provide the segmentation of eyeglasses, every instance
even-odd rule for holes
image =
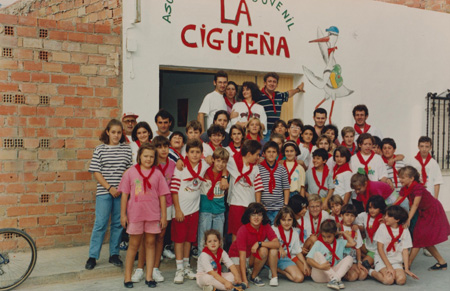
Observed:
[[[290,129],[297,129],[297,130],[302,128],[298,127],[300,126],[290,126]]]
[[[134,119],[131,119],[127,120],[123,120],[123,123],[136,123],[136,120]]]
[[[263,217],[263,214],[261,213],[254,213],[249,216],[253,217],[256,218],[256,217],[261,218]]]

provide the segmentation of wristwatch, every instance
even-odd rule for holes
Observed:
[[[224,175],[220,178],[224,179],[228,179],[228,176]]]
[[[258,244],[259,249],[262,245],[262,242],[260,240],[258,243]]]

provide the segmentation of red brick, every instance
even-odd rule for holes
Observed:
[[[44,64],[43,62],[43,71],[50,72],[61,72],[62,68],[62,65],[58,63],[45,62]]]
[[[66,31],[73,31],[75,30],[75,26],[72,22],[66,21],[58,21],[57,26],[58,29]]]
[[[59,181],[73,181],[74,179],[74,172],[58,172],[56,176],[56,180]]]
[[[50,227],[46,228],[46,236],[61,235],[63,235],[65,233],[64,226],[53,226],[55,227]]]
[[[93,133],[93,130],[91,129],[76,129],[75,136],[80,137],[92,137]]]
[[[37,217],[21,217],[23,218],[19,218],[19,226],[20,228],[29,227],[36,227],[37,225]]]
[[[9,217],[18,216],[22,216],[27,215],[27,209],[29,208],[22,206],[18,207],[9,207],[7,210],[7,216]],[[1,16],[0,18],[1,20]]]
[[[74,115],[73,110],[73,108],[69,107],[58,107],[57,109],[56,107],[55,114],[57,116],[64,116],[69,117],[67,116],[72,116]]]
[[[39,107],[41,106],[37,107],[37,113],[35,114],[42,116],[53,116],[55,113],[55,108],[53,107]],[[58,126],[62,126],[62,124],[60,123],[56,125]],[[53,126],[55,125],[51,125],[49,121],[49,126]]]
[[[47,149],[45,150],[42,149],[38,150],[38,159],[46,160],[49,159],[57,159],[57,150],[51,150]]]
[[[52,214],[60,213],[64,213],[65,211],[65,205],[63,204],[58,204],[54,205],[49,205],[47,208],[47,213]]]
[[[58,89],[58,94],[63,95],[75,95],[76,87],[70,86],[59,86]]]
[[[62,71],[66,73],[79,73],[80,71],[80,65],[74,64],[66,64],[62,65]]]
[[[16,49],[16,58],[19,59],[23,59],[32,60],[34,56],[33,50],[27,49]]]
[[[17,27],[17,36],[29,37],[33,37],[33,38],[37,37],[37,28],[35,27]]]
[[[8,83],[0,83],[0,92],[5,92],[18,91],[18,84]]]
[[[92,178],[92,174],[86,171],[87,172],[76,172],[75,177],[77,181],[84,180],[91,180]]]
[[[111,93],[112,93],[110,88],[95,88],[95,96],[102,97],[111,97]],[[111,106],[117,106],[117,100],[115,103],[113,100],[113,104],[115,104]],[[105,102],[103,102],[104,104],[105,104]],[[110,99],[112,98],[107,98]],[[112,99],[115,100],[117,99]],[[106,105],[107,103],[106,101]]]
[[[120,35],[122,34],[122,27],[118,25],[119,26],[114,27],[113,30],[114,33]]]
[[[80,159],[91,159],[93,154],[93,151],[91,150],[78,150],[77,153],[77,158]]]
[[[88,78],[84,76],[80,76],[76,75],[70,77],[70,83],[76,85],[87,85],[88,79]]]
[[[60,137],[73,137],[74,132],[73,129],[70,129],[67,128],[63,129],[57,129],[57,135]]]
[[[26,169],[26,171],[37,171],[39,167],[39,162],[35,161],[26,161],[24,164],[24,169]]]
[[[81,225],[67,225],[66,227],[65,225],[65,230],[66,234],[78,234],[82,232],[83,226]]]
[[[18,177],[17,173],[1,173],[0,176],[0,182],[4,183],[4,182],[8,183],[12,182],[16,182],[18,181]]]
[[[71,58],[72,56],[72,62],[77,63],[86,64],[88,61],[88,55],[86,54],[80,54],[72,53]]]
[[[32,73],[31,76],[31,80],[34,82],[38,82],[49,83],[50,81],[50,76],[49,74],[39,73]]]
[[[36,136],[41,137],[54,137],[55,135],[55,131],[54,129],[44,128],[38,128],[36,131]],[[64,123],[57,125],[59,127]]]
[[[102,101],[102,106],[107,107],[116,107],[118,106],[118,102],[119,102],[117,98],[104,98]]]
[[[77,87],[77,95],[84,96],[93,96],[93,88],[83,87]]]
[[[88,23],[77,23],[76,25],[77,31],[81,32],[85,32],[92,33],[94,32],[94,24]]]
[[[65,140],[63,139],[54,139],[50,141],[50,148],[56,148],[61,149],[65,147]]]
[[[40,237],[35,240],[37,248],[50,247],[54,246],[55,244],[55,240],[54,238],[44,237]]]
[[[28,118],[28,125],[31,126],[45,126],[46,124],[46,119],[42,117],[32,117]]]
[[[103,39],[103,43],[106,44],[111,44],[120,45],[121,41],[121,37],[119,36],[104,36]]]
[[[63,127],[65,126],[65,122],[63,118],[49,118],[48,121],[48,126],[53,127]]]
[[[49,39],[56,40],[67,40],[68,36],[68,33],[64,31],[50,31],[49,34]]]
[[[83,127],[83,119],[73,118],[67,118],[66,121],[66,126],[72,128],[79,128]]]
[[[57,27],[57,21],[53,20],[43,19],[38,19],[38,26],[41,28],[51,28],[56,29]]]
[[[89,140],[85,140],[85,146],[83,147],[87,148],[94,149],[99,143],[98,139],[91,140],[87,139]]]
[[[29,82],[30,80],[30,73],[26,72],[11,72],[11,81],[24,82]]]
[[[50,193],[55,192],[62,192],[64,189],[64,184],[62,183],[50,183],[45,185],[45,191]]]
[[[23,63],[24,67],[24,70],[31,71],[41,71],[42,69],[42,63],[28,62],[28,61]]]
[[[16,136],[17,135],[17,131],[16,128],[8,128],[2,127],[4,128],[0,128],[0,136],[5,137],[5,136],[8,137]]]
[[[84,127],[89,128],[97,128],[99,127],[99,123],[98,119],[91,119],[85,118],[84,121]]]
[[[83,204],[70,204],[66,205],[66,213],[72,213],[81,212],[85,209],[84,208]]]
[[[77,106],[81,106],[82,104],[82,98],[80,97],[65,97],[64,100],[64,104],[66,105]]]
[[[94,24],[94,29],[95,33],[111,34],[111,26],[107,24]]]
[[[39,217],[39,225],[56,225],[56,223],[57,217],[55,216],[41,216],[43,217]]]
[[[83,108],[74,108],[75,114],[73,115],[80,117],[91,117],[92,115],[92,111],[91,109]]]
[[[25,137],[35,137],[36,135],[36,129],[30,128],[21,128],[20,130],[20,134]]]
[[[0,196],[0,205],[10,205],[17,204],[18,200],[18,199],[17,195],[9,195],[5,196]]]
[[[0,14],[0,23],[4,24],[17,24],[18,20],[18,17],[14,15],[12,15]]]
[[[94,107],[96,108],[101,106],[101,103],[102,99],[100,98],[84,98],[83,101],[83,106],[86,107]]]
[[[8,78],[8,71],[0,71],[0,80],[6,81]]]
[[[68,203],[66,202],[72,203],[74,200],[74,194],[66,193],[62,193],[64,194],[59,194],[59,195],[56,201],[57,203]],[[67,207],[68,204],[66,204]]]
[[[71,149],[78,148],[76,149],[83,148],[84,148],[84,144],[83,140],[79,139],[67,139],[65,142],[65,148],[67,149]]]
[[[45,228],[41,228],[37,227],[39,228],[27,228],[23,230],[33,238],[40,237],[41,237],[45,235]]]
[[[89,59],[88,63],[90,64],[105,65],[107,64],[107,58],[104,56],[97,56],[91,55],[90,57],[89,55]]]
[[[37,25],[37,19],[32,17],[23,16],[19,16],[18,19],[18,24],[27,26],[31,26],[36,27]]]
[[[44,214],[46,211],[46,206],[42,205],[38,205],[40,206],[28,206],[28,215],[33,215]]]
[[[68,84],[69,80],[69,77],[66,75],[51,75],[51,83]]]
[[[104,37],[100,35],[86,35],[86,42],[88,43],[99,44],[103,44],[104,40]]]
[[[86,40],[86,35],[84,33],[80,33],[68,32],[67,36],[69,41],[81,42],[85,42]]]
[[[24,173],[23,176],[23,181],[26,182],[32,182],[37,181],[37,176],[33,173]],[[28,146],[24,146],[27,148],[37,148],[39,144],[39,141],[35,139],[36,145],[32,147]]]
[[[26,116],[36,115],[36,107],[32,106],[24,105],[19,105],[18,107],[20,116],[21,115],[28,115]]]
[[[20,84],[21,91],[24,93],[35,93],[37,92],[37,88],[36,84]]]
[[[38,195],[21,195],[20,199],[20,203],[22,204],[39,203],[39,199]]]
[[[6,187],[6,192],[9,193],[24,193],[25,191],[25,186],[22,184],[8,184]]]
[[[67,161],[67,169],[70,170],[81,170],[85,168],[86,164],[84,161],[72,160],[74,161]],[[74,185],[67,183],[66,184],[66,191],[70,184],[72,186],[78,185],[77,186],[81,184],[77,183],[74,184],[76,185]]]
[[[12,60],[0,59],[0,68],[4,70],[10,69],[11,70],[17,70],[18,68],[18,62],[16,60]]]

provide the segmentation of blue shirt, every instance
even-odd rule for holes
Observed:
[[[267,117],[267,130],[271,130],[275,122],[280,119],[281,109],[283,103],[288,101],[289,97],[289,92],[275,92],[274,96],[273,101],[264,93],[265,88],[263,88],[261,92],[260,100],[256,102],[264,107]],[[273,110],[275,106],[275,111]]]

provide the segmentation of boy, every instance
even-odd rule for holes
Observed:
[[[352,156],[353,155],[356,153],[355,133],[355,129],[352,127],[346,126],[348,127],[344,127],[341,131],[341,136],[342,140],[341,145],[342,145],[348,148]]]
[[[171,184],[171,190],[175,212],[175,216],[172,220],[172,227],[171,231],[172,239],[175,244],[175,250],[177,270],[173,283],[182,284],[185,278],[195,279],[195,274],[190,267],[189,258],[191,243],[196,242],[197,238],[200,198],[200,188],[204,179],[203,177],[208,167],[207,163],[201,160],[202,150],[203,152],[202,142],[198,140],[189,140],[186,146],[186,158],[184,167],[182,171],[175,169]]]
[[[402,155],[395,155],[396,145],[395,141],[391,138],[384,138],[381,143],[382,158],[386,166],[387,172],[387,178],[391,180],[393,183],[396,191],[399,192],[402,186],[399,180],[398,176],[398,172],[401,168],[405,167],[405,163],[403,162],[404,156]]]
[[[322,223],[326,220],[330,218],[328,213],[322,209],[322,200],[319,195],[313,194],[308,196],[308,210],[303,218],[299,219],[298,220],[299,225],[304,225],[304,229],[306,240],[303,247],[302,253],[306,256],[316,241],[320,233],[319,230]]]
[[[443,184],[443,180],[440,168],[438,163],[432,157],[430,153],[432,142],[430,138],[425,136],[419,137],[418,145],[419,151],[418,153],[411,162],[411,165],[417,169],[420,174],[422,183],[433,196],[437,199],[439,195],[440,189],[440,185]]]
[[[327,167],[326,163],[328,159],[328,152],[324,149],[318,149],[313,152],[313,168],[306,170],[306,176],[305,183],[308,189],[306,195],[313,194],[318,194],[322,198],[324,203],[325,209],[329,206],[327,201],[332,197],[335,186],[333,182],[332,171]]]
[[[207,230],[214,229],[218,231],[222,237],[223,235],[223,230],[225,219],[224,212],[225,214],[225,191],[221,189],[220,184],[222,173],[226,168],[229,158],[229,153],[223,148],[220,147],[215,149],[212,155],[212,166],[206,171],[205,178],[206,182],[202,183],[201,189],[199,221],[198,242],[198,249],[203,251],[204,243],[204,234]]]
[[[344,202],[341,196],[336,194],[335,194],[328,200],[327,205],[331,212],[330,216],[335,220],[339,228],[341,224],[342,226],[342,214],[341,210],[344,204]]]
[[[221,144],[224,139],[225,135],[225,129],[218,125],[214,125],[213,123],[207,131],[209,141],[208,143],[204,143],[203,155],[205,158],[206,162],[210,165],[212,165],[213,159],[212,157],[214,150],[223,146]]]
[[[230,122],[230,116],[228,112],[224,110],[220,110],[215,113],[214,118],[213,125],[218,125],[224,128],[225,130],[224,140],[222,142],[222,146],[224,147],[228,146],[228,145],[230,141],[230,136],[229,134],[230,126],[229,120]],[[201,138],[203,142],[207,143],[210,141],[208,136],[206,130],[202,133],[200,137]]]
[[[287,125],[288,131],[287,129],[289,136],[285,139],[288,140],[296,141],[297,145],[300,145],[300,136],[303,130],[303,122],[299,119],[292,119],[290,120],[289,120]]]
[[[278,212],[283,206],[288,204],[290,193],[290,187],[287,170],[283,167],[278,165],[277,158],[279,154],[279,148],[275,141],[268,141],[263,148],[263,153],[266,159],[259,165],[258,165],[264,188],[263,192],[256,194],[256,202],[261,203],[265,206],[267,213],[272,225]]]
[[[170,143],[169,158],[170,159],[176,163],[179,159],[183,159],[184,155],[181,152],[181,151],[183,147],[186,142],[186,138],[183,134],[183,133],[179,131],[174,131],[171,135],[169,139]]]
[[[246,140],[241,147],[241,152],[234,155],[232,159],[230,159],[227,165],[227,169],[230,175],[230,182],[228,198],[229,207],[228,233],[232,235],[232,242],[236,239],[237,232],[242,224],[241,222],[241,218],[249,204],[256,201],[256,196],[260,196],[264,188],[258,167],[254,165],[258,160],[261,148],[261,144],[255,140]]]
[[[186,135],[188,140],[192,139],[196,139],[200,140],[201,132],[202,127],[201,126],[200,122],[196,120],[192,120],[188,122],[186,126]]]

